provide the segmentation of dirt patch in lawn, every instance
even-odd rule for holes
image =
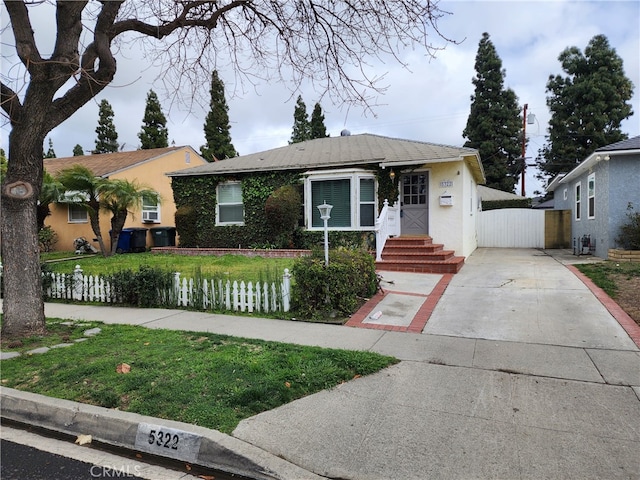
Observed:
[[[627,275],[621,274],[611,275],[617,287],[617,292],[615,298],[616,303],[640,326],[640,277],[630,277]]]

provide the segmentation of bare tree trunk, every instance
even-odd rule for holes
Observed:
[[[24,125],[14,125],[10,137],[10,149],[7,176],[2,188],[2,211],[1,222],[4,291],[2,336],[15,337],[42,333],[46,330],[45,321],[37,227],[37,203],[42,181],[42,170],[43,143],[46,134],[41,134],[32,127]]]

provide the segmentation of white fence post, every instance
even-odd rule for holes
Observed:
[[[81,269],[80,265],[76,265],[73,275],[72,280],[72,296],[73,300],[82,300],[83,298],[84,277],[82,274],[83,270]]]
[[[285,269],[284,272],[282,286],[282,293],[283,311],[287,313],[290,309],[290,297],[291,279],[291,275],[289,269]]]

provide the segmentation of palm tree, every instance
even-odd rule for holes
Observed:
[[[47,172],[45,170],[44,174],[42,186],[37,207],[37,223],[39,231],[43,229],[45,220],[51,213],[49,206],[50,204],[58,202],[63,195],[64,187],[60,181]]]
[[[128,214],[134,210],[140,210],[144,202],[160,204],[160,197],[158,193],[153,190],[134,181],[115,179],[104,183],[100,188],[101,200],[101,208],[112,213],[111,224],[111,254],[116,252],[120,234],[125,224]]]
[[[109,181],[103,178],[97,177],[87,168],[81,165],[75,165],[60,172],[57,177],[58,181],[64,186],[66,203],[72,203],[80,206],[86,209],[89,216],[90,224],[99,244],[103,256],[108,256],[110,252],[105,247],[101,232],[99,219],[100,203],[100,191],[103,185]]]

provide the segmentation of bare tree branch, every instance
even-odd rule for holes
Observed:
[[[2,81],[1,85],[1,90],[0,105],[7,115],[12,123],[18,119],[22,111],[22,105],[19,99],[17,94],[9,87]]]

